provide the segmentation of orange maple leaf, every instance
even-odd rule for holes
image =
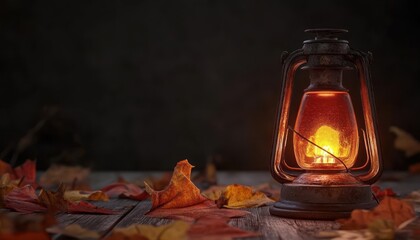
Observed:
[[[352,211],[350,219],[344,219],[338,220],[341,224],[341,229],[347,229],[351,230],[356,229],[362,229],[367,228],[370,223],[376,220],[389,220],[397,227],[404,222],[415,217],[415,212],[413,207],[407,202],[390,197],[386,196],[380,203],[378,206],[371,210],[365,210],[357,209]]]
[[[175,168],[170,182],[168,186],[164,189],[160,191],[156,191],[145,182],[146,191],[151,195],[152,202],[152,206],[151,210],[159,208],[169,209],[172,208],[180,208],[194,205],[205,201],[207,199],[202,196],[199,189],[194,185],[190,179],[191,175],[191,170],[193,166],[186,159],[177,163]]]

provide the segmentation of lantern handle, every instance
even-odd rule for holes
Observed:
[[[366,53],[358,50],[351,49],[350,54],[353,58],[352,61],[356,67],[360,81],[360,90],[366,133],[365,141],[366,147],[366,152],[367,156],[370,160],[370,168],[366,173],[358,176],[358,179],[365,184],[372,184],[377,181],[382,173],[382,160],[377,126],[375,102],[371,82],[370,69],[370,64],[372,60],[372,55],[370,52]]]
[[[270,168],[271,174],[275,180],[281,183],[292,182],[296,177],[286,172],[282,163],[282,159],[285,160],[285,148],[287,140],[289,114],[293,83],[295,74],[299,67],[307,62],[306,57],[304,54],[303,49],[300,49],[288,54],[288,52],[283,52],[282,57],[282,86],[281,95],[278,107],[277,120],[276,122],[274,136]]]

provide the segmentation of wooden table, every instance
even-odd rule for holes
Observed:
[[[288,219],[271,216],[268,211],[268,207],[260,207],[262,208],[247,209],[252,213],[245,217],[237,219],[232,219],[230,223],[232,225],[244,229],[260,232],[263,236],[248,239],[285,239],[289,240],[314,239],[313,234],[321,230],[337,229],[339,225],[333,221],[324,221],[302,220]],[[62,214],[58,216],[59,223],[64,226],[70,224],[75,223],[92,230],[96,230],[100,232],[102,236],[107,236],[115,227],[125,227],[135,223],[159,225],[170,222],[172,220],[151,218],[144,215],[150,209],[151,205],[150,201],[145,201],[139,202],[126,199],[113,199],[108,202],[97,202],[96,205],[114,209],[122,209],[121,213],[117,215],[68,214]],[[420,189],[420,176],[410,175],[403,173],[391,172],[393,173],[385,173],[383,180],[378,183],[381,187],[391,187],[399,194],[403,195],[415,190]],[[218,172],[217,176],[219,185],[225,185],[235,183],[250,185],[256,185],[273,181],[268,172]],[[115,181],[118,176],[122,176],[128,180],[145,178],[149,176],[153,176],[157,177],[162,174],[158,172],[96,172],[91,175],[90,180],[93,189],[97,189]],[[55,236],[55,239],[64,239],[64,236]],[[393,179],[389,182],[385,179]],[[419,212],[420,208],[415,210]]]

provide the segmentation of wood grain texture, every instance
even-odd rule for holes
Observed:
[[[229,224],[243,229],[260,232],[263,236],[254,238],[245,238],[248,239],[285,239],[289,240],[312,239],[313,234],[321,230],[337,229],[339,225],[332,221],[325,221],[303,220],[289,219],[271,216],[268,210],[269,207],[263,207],[259,208],[247,209],[252,213],[243,218],[232,219]]]
[[[111,209],[118,211],[118,213],[111,215],[89,214],[57,214],[57,220],[60,226],[66,226],[72,224],[77,224],[87,229],[92,230],[98,231],[101,235],[105,235],[113,229],[115,225],[125,217],[139,202],[133,200],[127,199],[111,199],[107,202],[92,202],[95,206]],[[55,239],[63,239],[66,237],[60,236],[56,236]]]
[[[242,238],[250,240],[270,239],[301,240],[314,239],[313,236],[317,231],[336,229],[340,226],[333,221],[325,221],[303,220],[281,218],[269,215],[268,207],[262,207],[248,210],[251,214],[243,218],[231,219],[230,224],[245,230],[260,232],[262,236],[251,238]],[[74,223],[79,224],[85,228],[99,231],[102,236],[107,236],[115,227],[126,227],[132,224],[141,224],[162,225],[170,222],[173,220],[166,219],[152,218],[145,215],[151,207],[151,203],[149,200],[140,202],[124,199],[113,199],[108,202],[96,202],[95,205],[114,209],[124,209],[120,214],[114,215],[78,214],[62,214],[58,215],[58,222],[63,226]],[[257,185],[266,182],[272,181],[268,172],[218,172],[218,184],[225,185],[235,183],[250,185]],[[116,180],[117,176],[122,176],[129,180],[137,180],[152,175],[158,177],[161,173],[153,172],[127,172],[115,173],[104,172],[100,173],[93,173],[91,179],[93,186],[102,187]],[[393,187],[401,196],[413,190],[418,188],[419,177],[407,176],[405,173],[404,176],[398,176],[400,180],[398,182],[392,181],[382,181],[377,184],[383,187]],[[406,227],[409,228],[418,225],[418,221]],[[392,179],[396,177],[393,174]]]

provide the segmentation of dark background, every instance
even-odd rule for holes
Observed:
[[[303,40],[313,38],[304,29],[316,27],[337,27],[351,30],[342,37],[348,39],[353,48],[372,51],[374,55],[372,72],[386,168],[399,168],[405,160],[392,147],[394,137],[389,131],[389,126],[396,125],[420,138],[419,110],[420,90],[418,32],[420,6],[418,1],[208,1],[201,0],[155,1],[110,1],[2,0],[0,6],[0,149],[5,160],[15,159],[17,164],[27,157],[37,158],[42,169],[54,161],[83,163],[96,169],[129,170],[171,169],[174,163],[185,158],[201,168],[207,160],[216,159],[221,169],[268,169],[277,103],[280,91],[280,56],[282,51],[300,48]]]

